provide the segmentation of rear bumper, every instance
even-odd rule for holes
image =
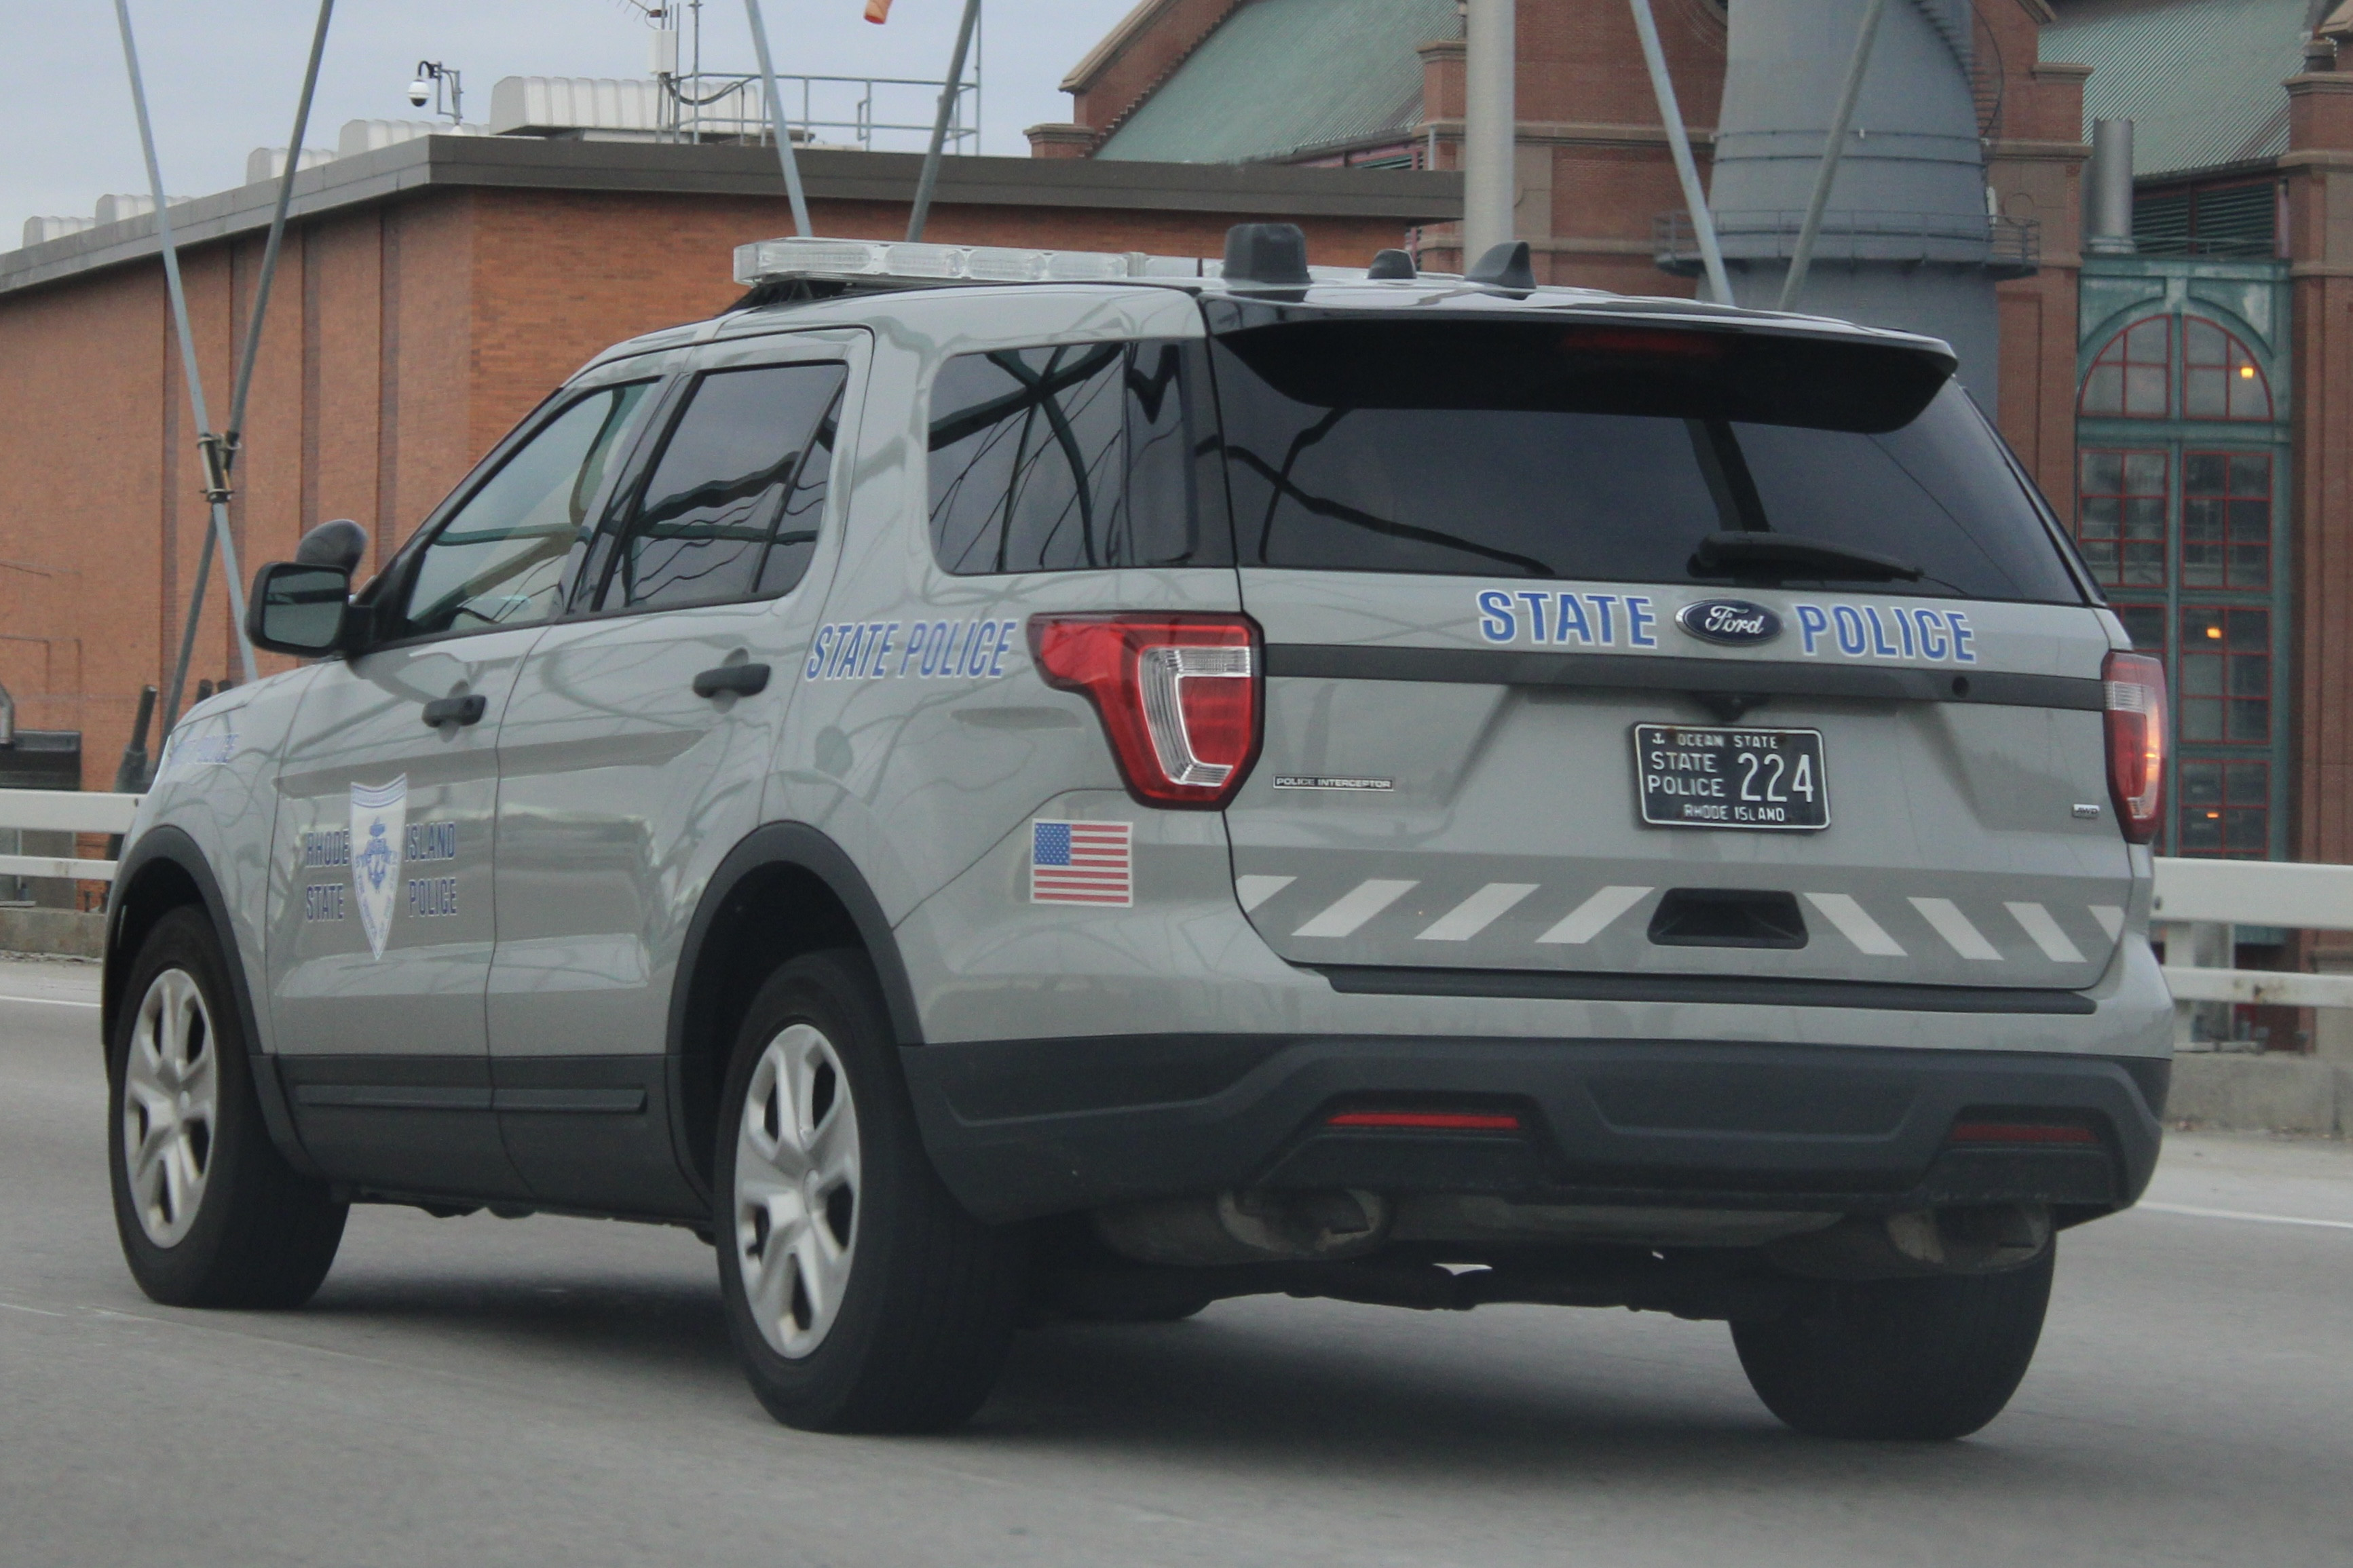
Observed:
[[[2055,1054],[1669,1041],[1187,1035],[938,1044],[904,1047],[901,1055],[927,1148],[948,1187],[977,1216],[1001,1222],[1142,1199],[1258,1186],[1491,1194],[1526,1202],[1886,1212],[1944,1205],[2044,1201],[2073,1220],[2130,1205],[2146,1186],[2158,1155],[2169,1060]],[[1493,1106],[1518,1111],[1525,1132],[1454,1134],[1330,1130],[1322,1122],[1335,1106],[1370,1103]],[[1950,1144],[1955,1123],[1990,1113],[2076,1121],[2098,1132],[2100,1145],[2010,1149]]]

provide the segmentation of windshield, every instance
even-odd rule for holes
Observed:
[[[1216,368],[1239,553],[1246,563],[1323,570],[1630,581],[1885,586],[1891,576],[1867,562],[1900,563],[1905,593],[2079,604],[2082,598],[2041,515],[1981,417],[1939,364],[1907,350],[1657,329],[1602,331],[1556,324],[1324,320],[1251,328],[1218,337]],[[1825,545],[1800,568],[1770,549],[1720,550],[1695,563],[1702,541],[1726,532]],[[1823,562],[1843,552],[1861,556],[1854,570]]]

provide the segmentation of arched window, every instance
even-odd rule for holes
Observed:
[[[2268,421],[2274,416],[2267,382],[2250,350],[2233,335],[2210,321],[2185,317],[2184,416],[2189,418]]]
[[[2163,418],[2170,413],[2168,391],[2171,376],[2171,340],[2169,318],[2159,316],[2140,321],[2115,337],[2097,357],[2084,378],[2080,412],[2086,416]]]

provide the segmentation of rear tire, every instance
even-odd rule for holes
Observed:
[[[963,1423],[984,1402],[997,1377],[1023,1299],[1019,1234],[974,1220],[943,1186],[922,1146],[876,978],[863,953],[842,950],[801,956],[779,967],[752,1001],[733,1051],[716,1132],[713,1227],[729,1331],[756,1397],[780,1423],[812,1431],[895,1433],[940,1430]]]
[[[133,1277],[151,1300],[182,1307],[280,1309],[298,1307],[313,1296],[332,1264],[349,1210],[322,1184],[297,1173],[272,1142],[260,1110],[226,957],[210,922],[198,909],[182,908],[158,921],[133,963],[109,1047],[109,1160],[118,1234]]]
[[[2002,1273],[1827,1286],[1820,1300],[1780,1320],[1733,1324],[1732,1337],[1753,1388],[1772,1413],[1799,1432],[1816,1436],[1888,1440],[1952,1440],[1980,1430],[2002,1410],[2022,1379],[2037,1346],[2052,1279],[2055,1243],[2036,1262]]]

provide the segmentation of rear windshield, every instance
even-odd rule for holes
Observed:
[[[1684,331],[1485,322],[1325,320],[1246,328],[1217,338],[1216,371],[1239,558],[1250,564],[1324,570],[1571,579],[1887,586],[1886,573],[1840,575],[1820,564],[1700,568],[1694,552],[1711,533],[1772,533],[1905,565],[1904,593],[2077,604],[2083,601],[2055,542],[1981,416],[1937,362],[1909,351]]]

